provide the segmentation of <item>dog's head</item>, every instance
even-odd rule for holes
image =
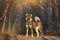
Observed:
[[[29,21],[27,22],[32,21],[32,14],[28,13],[26,13],[26,21]]]

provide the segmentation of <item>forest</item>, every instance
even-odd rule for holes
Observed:
[[[10,33],[14,32],[12,33],[21,34],[25,34],[25,29],[26,31],[25,26],[25,14],[28,13],[32,13],[33,15],[33,17],[37,15],[38,16],[39,16],[43,25],[43,30],[44,34],[46,34],[50,35],[51,33],[51,35],[56,34],[60,34],[60,0],[0,0],[0,32],[4,32],[3,33],[5,32]]]

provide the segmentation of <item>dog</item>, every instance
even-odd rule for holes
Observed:
[[[26,13],[26,37],[28,37],[28,32],[30,27],[31,31],[31,35],[33,38],[33,30],[34,28],[37,34],[37,37],[39,37],[39,30],[43,36],[42,28],[43,29],[41,21],[39,17],[37,16],[34,17],[34,21],[32,18],[32,14],[28,13]]]
[[[43,37],[43,30],[42,32],[43,28],[40,18],[37,16],[35,16],[33,23],[33,27],[35,30],[37,34],[37,37],[39,37],[39,30],[40,32]]]
[[[32,30],[33,23],[32,14],[30,13],[26,13],[26,37],[28,37],[28,32],[30,27],[31,31],[31,35],[33,38],[33,28]]]

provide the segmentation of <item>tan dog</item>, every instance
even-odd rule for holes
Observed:
[[[43,33],[42,29],[43,29],[41,21],[39,17],[37,16],[35,16],[33,23],[33,29],[34,27],[37,34],[37,37],[39,37],[39,30],[42,35],[43,37]]]
[[[42,29],[43,29],[42,24],[39,17],[38,16],[35,16],[34,20],[32,19],[32,14],[26,13],[26,36],[28,36],[29,26],[31,30],[31,35],[33,37],[33,29],[35,29],[36,32],[37,33],[37,37],[39,37],[39,31],[41,32],[42,35],[43,35]],[[39,30],[39,31],[38,30]]]
[[[30,26],[31,31],[31,35],[33,38],[33,31],[32,27],[33,25],[32,14],[28,13],[26,13],[26,36],[28,36],[28,31]]]

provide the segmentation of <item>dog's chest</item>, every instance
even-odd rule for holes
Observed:
[[[30,22],[26,22],[26,25],[32,25],[33,23],[31,20]]]

